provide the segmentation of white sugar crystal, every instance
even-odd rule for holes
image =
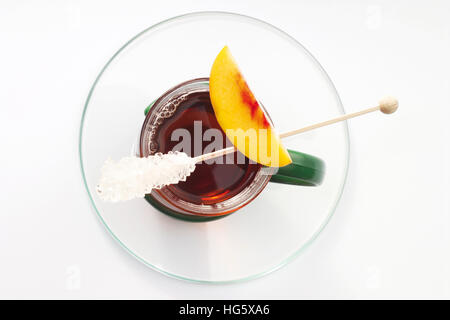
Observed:
[[[170,184],[175,184],[186,179],[195,169],[195,160],[184,153],[175,151],[164,154],[158,153],[152,156],[146,158],[132,157],[125,157],[117,162],[108,159],[104,164],[101,170],[101,177],[97,186],[97,193],[102,200],[114,202],[129,200],[136,198],[142,198],[153,189],[158,189]]]

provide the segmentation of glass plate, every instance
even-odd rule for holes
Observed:
[[[139,33],[115,53],[102,70],[93,84],[85,105],[80,128],[79,149],[82,174],[87,192],[96,212],[107,229],[126,251],[150,267],[167,275],[181,279],[202,282],[233,282],[252,279],[268,273],[289,262],[315,239],[331,218],[342,192],[347,172],[349,147],[347,123],[340,123],[284,140],[285,147],[321,157],[326,163],[325,179],[320,187],[306,187],[270,183],[253,202],[228,217],[211,222],[195,223],[177,220],[159,212],[142,199],[113,204],[102,202],[95,193],[95,187],[103,161],[109,157],[117,159],[132,153],[144,119],[144,109],[168,89],[186,80],[208,76],[213,60],[224,45],[229,46],[257,98],[264,104],[278,131],[282,132],[330,118],[344,113],[338,94],[326,72],[310,53],[297,41],[276,27],[257,19],[237,14],[218,12],[203,12],[183,15],[159,23]]]

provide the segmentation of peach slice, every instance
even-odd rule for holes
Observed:
[[[267,116],[259,104],[240,71],[227,46],[225,46],[219,53],[214,62],[211,70],[209,84],[211,102],[218,122],[224,132],[237,149],[247,157],[252,160],[266,166],[275,167],[281,167],[290,164],[292,161],[287,151],[283,146],[278,135],[268,120]]]

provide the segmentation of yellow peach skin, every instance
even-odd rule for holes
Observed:
[[[225,46],[220,52],[216,58],[212,67],[209,81],[211,102],[217,119],[220,126],[230,140],[240,152],[250,159],[266,166],[275,167],[281,167],[290,164],[292,161],[287,151],[283,146],[278,135],[267,119],[266,115],[258,103],[248,86],[227,46]]]

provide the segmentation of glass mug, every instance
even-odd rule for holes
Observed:
[[[197,164],[196,169],[186,180],[179,183],[152,190],[151,194],[146,195],[146,200],[160,211],[173,217],[189,221],[211,221],[226,216],[248,204],[257,197],[270,181],[307,186],[320,185],[324,175],[324,162],[318,158],[295,151],[289,150],[293,163],[283,168],[270,168],[250,161],[238,152]],[[141,130],[138,156],[145,157],[159,152],[166,153],[180,148],[190,156],[197,156],[205,152],[210,152],[232,145],[218,124],[209,98],[209,78],[200,78],[181,83],[166,92],[146,109],[146,117]],[[221,147],[208,151],[208,144],[212,143],[213,138]]]

